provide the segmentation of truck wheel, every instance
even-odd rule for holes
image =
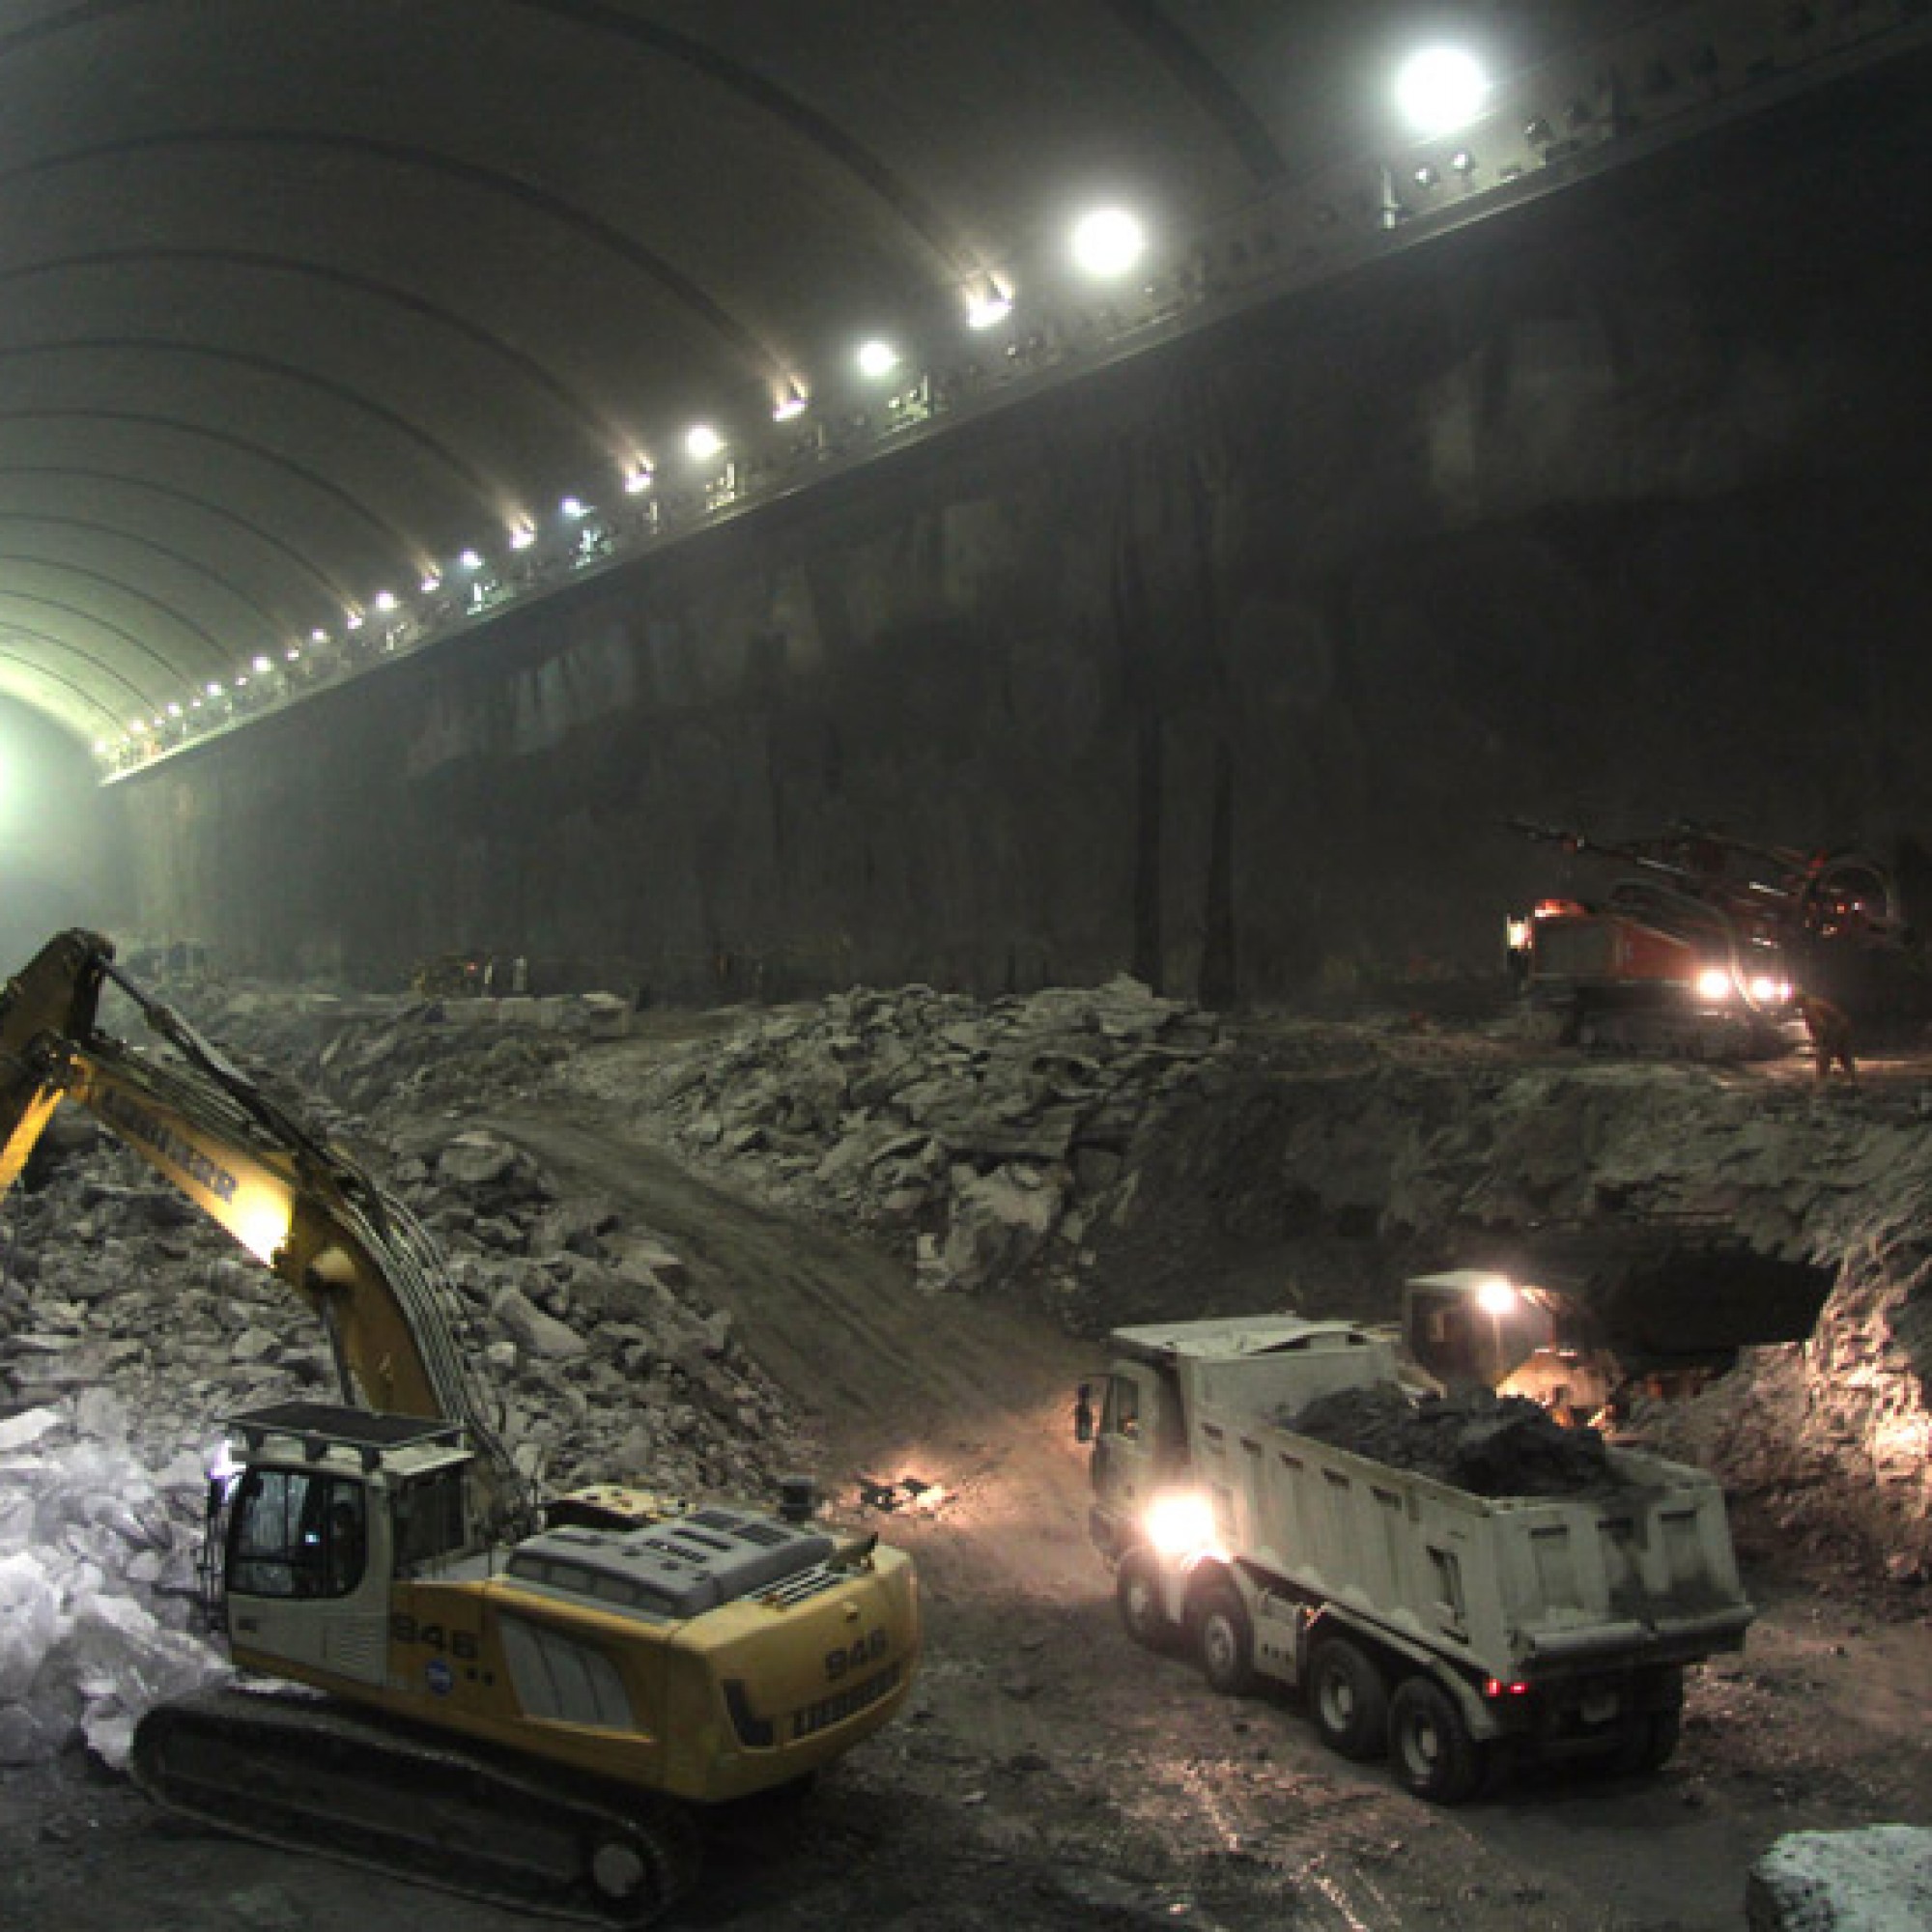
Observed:
[[[1190,1621],[1194,1641],[1208,1683],[1216,1690],[1230,1696],[1243,1694],[1255,1685],[1252,1630],[1246,1609],[1235,1588],[1225,1583],[1210,1586],[1194,1602]]]
[[[1360,1762],[1383,1754],[1388,1739],[1388,1693],[1379,1668],[1360,1648],[1347,1638],[1333,1637],[1317,1644],[1310,1661],[1307,1694],[1312,1720],[1324,1745],[1342,1756]]]
[[[1147,1549],[1134,1549],[1122,1560],[1117,1577],[1116,1603],[1122,1625],[1134,1641],[1156,1652],[1171,1647],[1176,1632],[1162,1605],[1156,1560]]]
[[[1471,1736],[1450,1694],[1428,1677],[1412,1676],[1397,1687],[1389,1705],[1389,1750],[1398,1780],[1412,1794],[1435,1804],[1451,1806],[1468,1800],[1482,1784],[1487,1767],[1485,1749]]]
[[[1652,1774],[1662,1769],[1674,1754],[1681,1738],[1681,1711],[1672,1709],[1644,1714],[1633,1720],[1615,1754],[1614,1767],[1619,1774],[1633,1776]]]

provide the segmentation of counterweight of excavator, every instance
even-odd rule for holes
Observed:
[[[827,1653],[824,1660],[826,1676],[831,1681],[838,1681],[851,1672],[884,1657],[891,1646],[887,1632],[883,1628],[874,1630],[853,1645]]]

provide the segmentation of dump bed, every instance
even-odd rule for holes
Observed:
[[[1394,1381],[1393,1364],[1384,1344],[1173,1356],[1181,1381],[1195,1476],[1211,1492],[1218,1531],[1230,1551],[1257,1580],[1341,1606],[1372,1624],[1505,1681],[1619,1662],[1683,1662],[1739,1645],[1752,1613],[1740,1585],[1719,1486],[1704,1472],[1635,1452],[1609,1450],[1611,1481],[1587,1494],[1490,1498],[1320,1442],[1276,1421],[1331,1390]]]

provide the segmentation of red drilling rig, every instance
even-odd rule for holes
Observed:
[[[1589,1048],[1681,1053],[1709,1060],[1752,1057],[1785,1050],[1795,996],[1805,991],[1859,1009],[1870,1005],[1873,960],[1900,961],[1913,946],[1890,868],[1866,854],[1849,850],[1808,851],[1753,841],[1713,828],[1682,822],[1662,835],[1618,842],[1599,840],[1575,830],[1512,818],[1511,829],[1571,856],[1604,862],[1621,871],[1598,898],[1548,897],[1509,921],[1507,940],[1511,978],[1533,1014],[1558,1037]]]

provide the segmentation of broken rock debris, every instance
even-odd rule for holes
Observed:
[[[893,991],[859,990],[751,1022],[731,1037],[669,1055],[629,1098],[692,1154],[756,1165],[771,1183],[805,1206],[909,1243],[923,1288],[972,1293],[1024,1279],[1032,1269],[1070,1276],[1093,1226],[1111,1211],[1136,1131],[1177,1093],[1193,1089],[1227,1055],[1227,1037],[1215,1017],[1122,978],[1094,988],[1055,988],[987,1004],[916,985]]]

